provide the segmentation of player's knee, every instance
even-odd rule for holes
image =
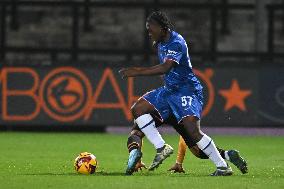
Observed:
[[[200,137],[199,136],[200,132],[199,133],[198,129],[196,129],[191,126],[187,126],[186,131],[187,129],[187,133],[189,137],[189,138],[195,142],[199,142],[195,140]]]
[[[183,118],[183,123],[182,123],[184,126],[185,131],[187,134],[191,139],[194,143],[196,143],[201,140],[202,136],[203,136],[201,131],[200,130],[200,126],[199,128],[198,121],[194,116],[189,116],[191,117],[188,117],[184,119]]]
[[[136,117],[139,110],[140,109],[138,109],[136,104],[134,104],[131,108],[131,112],[134,118],[138,118]]]
[[[136,103],[131,107],[131,111],[133,116],[135,119],[144,114],[145,114],[145,108],[144,108],[142,103],[138,102]]]

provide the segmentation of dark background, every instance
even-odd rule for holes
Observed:
[[[145,27],[145,19],[152,10],[161,10],[166,12],[175,26],[175,30],[184,36],[187,41],[192,62],[194,68],[202,72],[208,69],[212,69],[214,73],[210,80],[214,87],[215,94],[214,103],[210,111],[202,120],[203,124],[208,126],[268,127],[283,127],[284,123],[284,0],[278,0],[216,0],[212,1],[202,0],[148,0],[144,1],[124,0],[109,1],[83,0],[72,1],[54,0],[12,0],[0,2],[0,37],[1,95],[0,106],[3,106],[3,70],[17,67],[24,68],[29,67],[38,73],[40,81],[51,71],[60,67],[69,66],[82,71],[90,81],[94,90],[102,76],[103,71],[108,67],[112,70],[126,100],[127,98],[127,88],[126,81],[121,80],[116,72],[119,68],[135,65],[150,66],[156,64],[156,57],[151,50]],[[10,128],[18,126],[33,126],[40,128],[45,126],[60,127],[94,127],[110,125],[130,125],[131,121],[126,120],[123,111],[110,109],[101,110],[97,109],[93,111],[89,120],[85,121],[81,118],[71,121],[63,122],[53,119],[42,110],[35,119],[28,121],[11,121],[3,120],[3,113],[1,108],[0,125]],[[227,101],[219,94],[219,90],[229,89],[234,79],[238,81],[240,89],[253,92],[244,101],[247,111],[242,111],[236,106],[227,111],[223,110]],[[28,97],[8,97],[8,105],[10,113],[23,114],[34,108],[33,100]],[[135,79],[135,95],[139,96],[151,89],[161,85],[159,78],[141,78]],[[18,75],[10,75],[7,80],[8,88],[22,90],[29,87],[30,78]],[[104,87],[101,100],[111,102],[115,101],[112,84],[108,83]],[[208,93],[208,89],[205,84],[205,97]]]

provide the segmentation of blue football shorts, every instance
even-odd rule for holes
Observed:
[[[144,99],[154,106],[154,107],[159,114],[162,121],[166,120],[169,116],[173,114],[176,118],[179,123],[183,118],[190,116],[195,116],[200,120],[202,111],[203,103],[203,97],[202,90],[194,91],[188,86],[184,86],[180,88],[172,90],[167,88],[164,86],[146,93],[141,97]]]

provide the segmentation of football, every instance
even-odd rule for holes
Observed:
[[[92,174],[96,172],[96,170],[98,163],[96,157],[96,156],[91,153],[87,152],[81,152],[76,158],[74,162],[74,167],[76,171],[77,172],[81,174]]]

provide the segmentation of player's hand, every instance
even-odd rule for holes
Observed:
[[[176,163],[167,171],[170,171],[176,173],[185,173],[185,171],[182,166],[182,164]]]
[[[146,165],[140,160],[141,161],[138,161],[135,167],[135,170],[133,171],[138,172],[139,170],[142,171],[143,169],[147,169]]]
[[[119,74],[121,75],[122,79],[126,79],[126,78],[134,76],[136,71],[134,68],[123,68],[119,70]]]

